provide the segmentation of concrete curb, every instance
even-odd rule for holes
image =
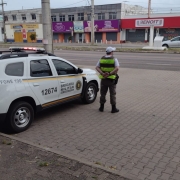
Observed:
[[[141,180],[136,178],[135,178],[128,174],[124,174],[126,175],[120,173],[116,170],[112,170],[107,167],[102,166],[95,164],[95,163],[80,159],[81,158],[75,157],[73,156],[68,154],[61,151],[57,151],[40,145],[38,145],[34,143],[28,142],[30,141],[23,140],[17,137],[9,135],[2,133],[0,133],[0,136],[4,136],[3,137],[18,141],[26,144],[29,145],[33,146],[40,149],[45,150],[52,153],[68,158],[72,160],[78,161],[79,162],[92,167],[101,169],[109,173],[118,175],[123,177],[126,178],[133,180]]]
[[[103,53],[106,47],[96,46],[58,46],[54,45],[54,50],[56,51],[65,50],[69,51],[67,50],[74,51],[97,51],[102,52],[103,50]],[[141,48],[126,48],[116,47],[117,51],[115,52],[128,53],[126,52],[131,53],[156,53],[160,54],[158,53],[169,54],[180,54],[180,52],[172,51],[171,52],[165,51],[156,51],[151,50],[145,51],[146,50],[140,51],[139,49]],[[22,45],[21,43],[21,45],[17,44],[0,44],[0,48],[8,48],[13,46],[16,47],[22,46],[26,47],[24,46],[39,47],[43,47],[43,45],[41,44],[28,44],[30,45],[26,44]]]

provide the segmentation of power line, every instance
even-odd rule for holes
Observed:
[[[69,6],[77,4],[81,2],[84,2],[86,0],[81,0],[83,1],[79,1],[75,3],[67,5],[61,8],[69,7]]]
[[[88,4],[91,5],[89,1],[90,0],[87,0]]]

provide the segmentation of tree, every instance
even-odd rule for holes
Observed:
[[[36,39],[36,35],[37,34],[33,33],[30,35],[31,41],[35,41]]]

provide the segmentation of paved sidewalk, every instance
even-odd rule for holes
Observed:
[[[125,177],[133,176],[142,180],[180,180],[180,73],[171,71],[142,70],[138,69],[121,69],[119,73],[120,79],[117,90],[117,105],[120,109],[120,112],[116,114],[111,114],[110,111],[109,97],[103,113],[98,112],[99,100],[92,104],[88,105],[84,105],[80,102],[76,102],[57,107],[46,111],[38,115],[31,128],[25,132],[15,135],[14,136],[30,142],[44,146],[57,151],[61,154],[65,153],[72,157],[77,158],[107,167],[114,167],[119,173]]]

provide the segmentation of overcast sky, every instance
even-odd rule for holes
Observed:
[[[41,6],[41,0],[5,0],[3,1],[7,3],[7,5],[5,5],[5,10],[19,10],[23,8],[23,9],[40,8]],[[180,0],[152,0],[152,7],[164,11],[162,10],[172,9],[180,12]],[[92,1],[90,0],[69,0],[65,1],[59,0],[51,0],[51,8],[57,8],[70,7],[74,7],[88,5]],[[95,4],[96,5],[105,4],[109,4],[120,3],[127,0],[99,0],[94,0]],[[147,8],[148,0],[128,0],[125,3],[127,4],[140,5]]]

